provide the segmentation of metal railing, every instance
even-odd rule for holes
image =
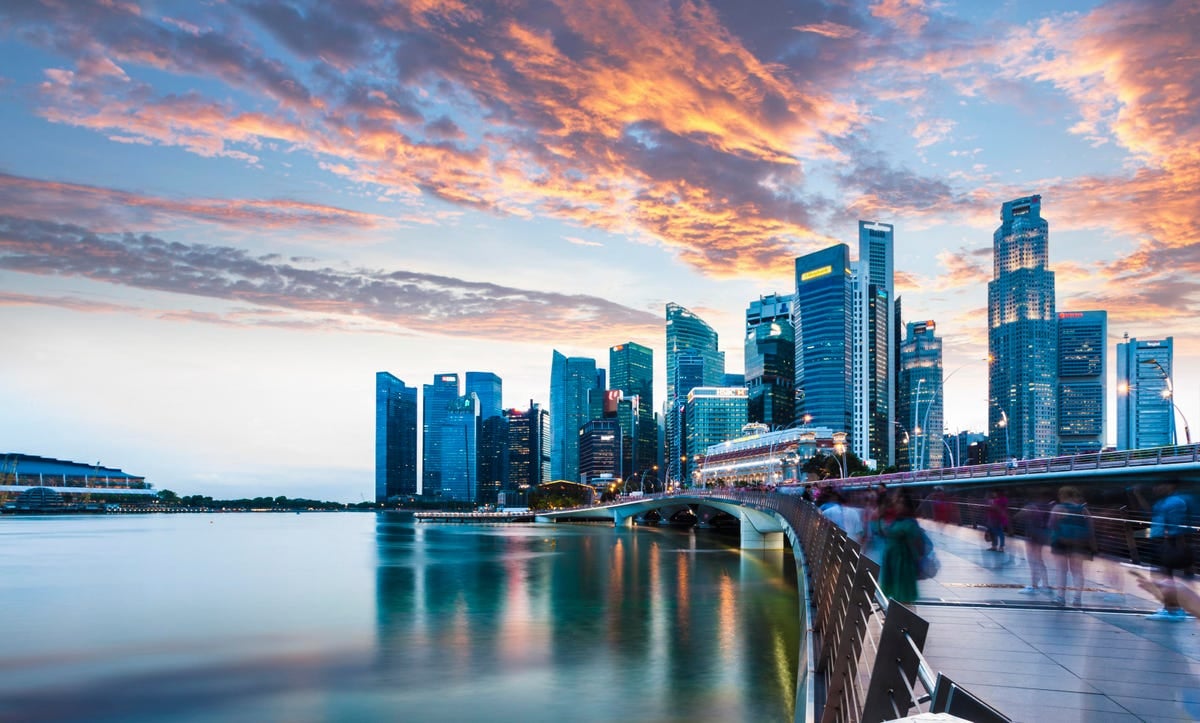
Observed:
[[[820,513],[813,504],[795,496],[754,492],[721,490],[701,494],[775,512],[790,525],[797,554],[801,557],[809,591],[814,678],[808,684],[816,687],[814,711],[797,711],[797,719],[825,723],[873,723],[901,718],[916,712],[947,713],[982,723],[1002,723],[1010,720],[943,674],[933,672],[922,653],[929,624],[905,605],[889,602],[878,585],[879,568],[840,527]]]

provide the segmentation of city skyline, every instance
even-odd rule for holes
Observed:
[[[1195,118],[1200,75],[1193,58],[1200,17],[1188,3],[1009,3],[995,8],[888,2],[789,7],[697,2],[675,12],[665,4],[510,3],[501,8],[413,5],[382,15],[373,2],[341,2],[336,15],[315,4],[78,3],[52,7],[33,2],[0,7],[0,132],[0,322],[15,347],[0,360],[1,434],[11,451],[104,463],[142,474],[156,487],[220,497],[279,495],[358,501],[374,493],[374,431],[366,401],[375,372],[385,369],[414,386],[446,371],[490,370],[504,380],[504,407],[549,406],[550,352],[602,360],[611,345],[633,341],[654,351],[656,414],[667,397],[662,308],[676,302],[711,323],[733,374],[742,371],[746,304],[764,295],[792,293],[795,259],[841,242],[855,249],[860,219],[894,226],[895,287],[906,321],[934,319],[944,345],[946,429],[987,430],[987,292],[998,207],[1011,199],[1040,194],[1050,229],[1058,309],[1108,311],[1107,356],[1121,338],[1174,339],[1174,400],[1192,420],[1200,414],[1200,339],[1195,331],[1200,127]],[[1115,363],[1108,364],[1108,444],[1115,442]]]

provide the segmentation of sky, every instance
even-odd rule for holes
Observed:
[[[906,320],[934,319],[944,343],[946,429],[986,427],[986,283],[992,276],[992,238],[1004,200],[1041,193],[1060,310],[1108,310],[1110,355],[1121,336],[1176,339],[1176,400],[1183,418],[1200,421],[1200,239],[1193,218],[1200,214],[1200,7],[1194,2],[1053,2],[586,0],[341,0],[337,3],[258,0],[8,0],[0,5],[0,366],[0,449],[119,467],[181,494],[371,500],[374,492],[374,373],[383,370],[417,386],[444,372],[493,371],[503,378],[505,406],[548,405],[551,350],[607,361],[608,346],[633,340],[655,349],[657,403],[663,399],[664,304],[671,300],[695,311],[718,331],[729,371],[741,371],[745,308],[760,295],[793,290],[795,257],[843,241],[857,254],[858,219],[895,224],[896,287]]]

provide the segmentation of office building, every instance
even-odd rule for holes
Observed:
[[[472,393],[455,399],[448,407],[440,427],[439,462],[441,486],[439,492],[444,499],[467,502],[479,502],[478,453],[478,442],[480,423],[478,397]]]
[[[622,472],[626,475],[640,474],[658,464],[658,432],[654,414],[653,391],[653,350],[632,341],[609,348],[609,374],[611,388],[622,393],[622,409],[628,408],[629,420],[619,414],[624,435],[629,441],[625,454],[627,466]]]
[[[616,419],[589,420],[578,432],[579,439],[580,471],[579,483],[598,486],[622,481],[621,462],[623,454],[621,429]]]
[[[879,461],[871,456],[871,425],[869,397],[870,385],[868,345],[870,324],[868,292],[870,288],[867,275],[858,262],[851,262],[851,349],[852,374],[850,380],[852,404],[851,423],[849,430],[849,446],[855,455],[872,467]]]
[[[1048,223],[1040,215],[1041,197],[1035,195],[1006,202],[1002,205],[1001,224],[994,233],[994,275],[988,286],[989,349],[989,439],[994,440],[1008,439],[1007,449],[996,443],[989,444],[989,453],[995,462],[1005,455],[1026,459],[1052,457],[1058,453],[1058,326],[1055,311],[1055,276],[1048,268]]]
[[[1058,412],[1059,454],[1069,455],[1101,452],[1105,445],[1107,316],[1105,311],[1058,312]]]
[[[436,374],[432,384],[423,385],[422,418],[422,494],[439,494],[442,489],[441,466],[441,428],[451,407],[461,395],[459,384],[459,376],[455,374]]]
[[[782,427],[792,423],[795,417],[794,382],[795,346],[791,315],[793,296],[772,294],[751,302],[746,312],[746,333],[744,347],[745,386],[748,390],[748,412],[750,421],[766,424],[770,427]]]
[[[686,474],[685,438],[683,429],[685,404],[689,392],[699,386],[722,387],[725,377],[725,355],[718,350],[718,335],[706,322],[689,310],[674,303],[667,303],[666,308],[666,349],[667,397],[664,407],[666,477],[673,482],[683,481]]]
[[[826,427],[838,431],[851,432],[853,420],[853,277],[848,248],[844,243],[795,259],[796,293],[792,312],[795,331],[795,350],[796,419],[806,419],[813,425]]]
[[[496,504],[500,498],[500,493],[509,488],[509,446],[508,435],[509,427],[508,418],[502,414],[480,419],[477,447],[478,477],[477,498],[481,504]]]
[[[1140,340],[1126,336],[1116,347],[1116,378],[1117,450],[1130,450],[1170,445],[1176,443],[1173,392],[1173,337],[1153,340]]]
[[[898,424],[904,432],[898,452],[898,465],[901,470],[922,470],[945,466],[943,434],[944,412],[942,342],[936,335],[936,323],[932,320],[907,323],[905,337],[900,348],[901,373],[898,382]]]
[[[509,409],[505,415],[507,419],[508,462],[507,491],[516,492],[523,497],[527,490],[551,480],[551,426],[549,412],[531,401],[528,410]]]
[[[502,381],[499,376],[491,372],[469,371],[465,375],[465,381],[464,394],[475,393],[479,400],[481,420],[486,420],[492,417],[502,416]]]
[[[685,434],[683,452],[687,459],[681,469],[687,476],[684,481],[685,486],[694,486],[701,477],[705,458],[708,447],[739,438],[748,418],[748,393],[746,387],[697,387],[689,392],[685,404]]]
[[[892,343],[900,325],[894,294],[894,225],[860,220],[859,225],[859,274],[864,277],[866,314],[864,355],[866,410],[869,441],[864,459],[875,459],[881,468],[895,463],[893,424],[895,420],[895,393],[892,370],[896,365],[896,346]]]
[[[578,481],[579,475],[578,431],[592,416],[592,400],[601,398],[604,387],[597,387],[599,377],[594,359],[581,357],[566,357],[555,349],[552,361],[550,398],[551,436],[551,473],[554,480]]]
[[[413,496],[418,493],[417,476],[417,389],[406,385],[403,381],[387,372],[376,372],[376,420],[375,501],[381,503],[395,498]]]

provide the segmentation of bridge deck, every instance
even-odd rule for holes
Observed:
[[[939,530],[933,522],[921,520],[938,548],[942,567],[937,579],[921,582],[917,612],[931,624],[924,654],[932,665],[1016,721],[1159,721],[1200,719],[1200,621],[1193,619],[1181,622],[1147,620],[1143,617],[1158,605],[1134,583],[1127,566],[1098,559],[1084,564],[1086,587],[1080,609],[1053,607],[1049,596],[1020,594],[1030,577],[1022,540],[1010,538],[1006,554],[987,551],[981,530],[952,526]],[[1056,579],[1053,560],[1047,550],[1052,582]]]

